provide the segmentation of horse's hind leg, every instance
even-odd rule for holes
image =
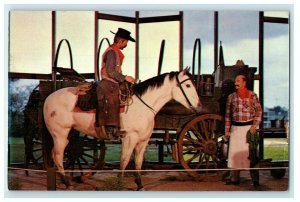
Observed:
[[[54,142],[54,146],[52,152],[52,157],[54,162],[57,167],[58,170],[61,177],[62,182],[69,188],[71,185],[70,181],[69,180],[65,174],[64,170],[63,161],[64,155],[64,151],[69,141],[68,140],[68,136],[70,129],[66,130],[62,130],[61,129],[60,134],[54,133],[52,133],[53,140]]]

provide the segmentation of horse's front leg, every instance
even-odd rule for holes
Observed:
[[[136,171],[135,174],[135,182],[137,186],[137,191],[144,191],[145,190],[142,183],[141,176],[141,172],[140,171]]]
[[[118,178],[121,182],[122,181],[124,176],[124,172],[130,160],[131,155],[133,151],[137,141],[137,138],[131,138],[135,136],[134,135],[130,136],[128,135],[123,138],[122,141],[122,151],[120,163],[120,173],[118,173]]]
[[[143,161],[144,153],[148,144],[148,141],[145,141],[138,144],[135,149],[135,168],[137,171],[135,173],[135,182],[137,186],[137,190],[140,191],[144,191],[144,189],[141,178],[141,171]]]

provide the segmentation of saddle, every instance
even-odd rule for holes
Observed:
[[[110,94],[111,86],[107,85],[107,82],[90,82],[80,83],[77,88],[78,99],[74,109],[74,112],[96,113],[95,119],[95,127],[98,137],[102,139],[112,139],[109,135],[105,133],[105,128],[103,126],[110,125],[111,121],[115,122],[119,122],[119,113],[125,112],[125,106],[129,105],[132,95],[132,86],[129,82],[124,82],[119,84],[119,96],[113,96]],[[111,113],[109,117],[105,116],[107,113],[107,111],[113,112],[114,116],[110,116],[112,115]],[[120,103],[118,110],[116,104],[108,104],[111,103],[116,103]]]
[[[98,104],[97,99],[97,94],[96,90],[98,83],[96,82],[83,82],[85,83],[80,83],[77,87],[77,89],[78,99],[75,107],[81,109],[79,110],[77,108],[77,111],[88,111],[94,110],[96,109]]]
[[[75,107],[80,109],[74,110],[77,111],[89,111],[97,109],[98,105],[97,99],[97,85],[101,85],[101,81],[99,82],[84,82],[80,83],[77,87],[77,91],[78,99]],[[128,82],[122,82],[124,83],[120,83],[119,87],[120,95],[119,93],[120,105],[120,113],[124,112],[124,108],[126,104],[127,106],[133,94],[133,84],[132,84]]]

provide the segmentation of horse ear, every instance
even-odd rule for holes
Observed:
[[[185,75],[188,71],[189,73],[190,68],[191,67],[187,66],[182,70],[182,73]]]

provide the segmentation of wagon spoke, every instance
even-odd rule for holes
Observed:
[[[36,149],[33,149],[32,152],[36,152],[41,151],[43,150],[40,148]]]
[[[192,131],[197,134],[196,137],[199,138],[204,142],[206,141],[195,127],[196,126],[192,125],[191,128]]]
[[[186,137],[187,141],[188,140],[192,143],[194,143],[198,145],[204,145],[202,143],[196,140],[189,137]]]
[[[86,156],[94,160],[97,160],[98,158],[94,156],[90,155],[86,153],[83,153],[83,156]]]
[[[201,130],[205,135],[207,141],[209,138],[208,132],[206,126],[205,121],[203,120],[199,122],[200,124]]]
[[[218,165],[217,163],[218,161],[216,155],[212,155],[212,156],[214,167],[215,168],[217,169]]]
[[[186,152],[191,151],[199,151],[203,150],[203,147],[189,147],[187,148],[183,148],[183,151],[188,151]]]
[[[34,160],[38,161],[44,157],[42,155],[37,158]]]
[[[218,136],[220,132],[220,128],[223,127],[223,119],[220,115],[212,114],[205,114],[197,117],[190,121],[182,130],[179,136],[178,142],[179,154],[180,161],[182,165],[185,169],[191,170],[187,172],[192,176],[196,177],[200,177],[200,173],[192,170],[195,169],[201,169],[206,168],[208,173],[212,173],[207,169],[212,168],[218,168],[218,151],[217,146]],[[197,162],[191,162],[196,160],[197,158]]]
[[[200,159],[199,158],[199,162],[196,166],[196,169],[199,169],[204,162],[205,158],[202,158],[206,156],[205,155],[203,152]]]
[[[208,171],[210,163],[210,155],[205,155],[206,165],[206,170],[207,168],[206,173],[208,173]]]
[[[185,161],[188,163],[188,164],[195,159],[201,154],[198,153],[194,155],[190,158]]]
[[[200,163],[203,159],[203,152],[200,152],[199,155],[199,159],[197,164],[195,168],[195,169],[199,169],[200,165]]]
[[[78,158],[81,159],[83,162],[84,160],[84,162],[87,166],[89,164],[87,160],[82,156]]]

